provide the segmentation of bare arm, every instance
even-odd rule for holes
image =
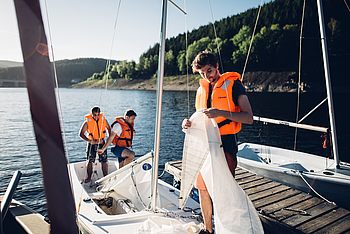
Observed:
[[[82,125],[80,129],[80,133],[79,134],[80,138],[90,143],[90,140],[86,137],[85,133],[87,130],[87,122],[85,121]]]
[[[109,145],[110,145],[117,134],[116,132],[111,131],[111,132],[106,142],[102,148],[98,150],[98,153],[101,154],[106,150]]]
[[[107,120],[106,121],[106,125],[108,132],[109,137],[111,134],[111,128]]]
[[[238,103],[240,108],[240,112],[231,112],[214,108],[210,108],[203,111],[209,118],[215,118],[220,116],[233,121],[242,123],[247,124],[252,124],[253,122],[253,115],[251,106],[248,97],[245,95],[240,95],[238,99]]]

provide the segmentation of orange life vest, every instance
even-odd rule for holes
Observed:
[[[132,124],[127,123],[125,119],[122,117],[116,117],[116,118],[112,125],[111,124],[112,129],[114,125],[118,123],[119,124],[121,125],[122,131],[119,137],[118,135],[113,139],[112,143],[120,147],[131,147],[134,133],[134,124],[130,125]]]
[[[99,118],[99,119],[97,122],[93,117],[91,113],[86,115],[85,116],[85,121],[87,122],[87,126],[88,138],[91,140],[95,140],[104,139],[106,136],[106,131],[107,125],[106,118],[103,113],[100,113]]]
[[[236,106],[232,99],[232,89],[234,82],[240,78],[240,74],[235,72],[228,72],[221,75],[216,83],[213,88],[211,97],[211,107],[232,112],[240,112],[239,106]],[[207,108],[207,103],[209,91],[209,87],[210,83],[204,79],[200,79],[200,86],[197,91],[195,104],[196,110],[199,110]],[[221,135],[225,135],[234,134],[241,130],[241,123],[235,122],[231,120],[227,119],[223,117],[217,117],[215,119],[219,127],[220,133]]]

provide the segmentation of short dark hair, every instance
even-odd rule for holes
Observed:
[[[100,113],[101,111],[99,107],[97,106],[96,106],[91,109],[91,113]]]
[[[214,67],[216,67],[218,63],[218,59],[216,57],[212,52],[206,50],[204,51],[199,52],[195,58],[192,63],[192,69],[194,73],[196,72],[203,67],[207,66],[205,65],[210,65]]]
[[[130,116],[135,116],[136,118],[137,115],[135,111],[131,109],[130,109],[125,112],[125,116],[132,117]]]

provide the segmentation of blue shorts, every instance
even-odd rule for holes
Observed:
[[[115,146],[111,148],[111,152],[115,155],[119,162],[123,162],[126,158],[123,158],[122,156],[122,152],[126,149],[128,148],[124,147]]]

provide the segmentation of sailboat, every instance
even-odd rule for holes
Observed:
[[[327,91],[327,96],[330,124],[330,129],[321,127],[296,123],[280,120],[254,116],[254,120],[269,123],[283,125],[296,128],[321,132],[326,134],[330,133],[331,143],[334,160],[312,154],[259,144],[245,143],[240,144],[237,156],[239,166],[255,173],[298,189],[315,194],[327,201],[338,205],[345,208],[350,209],[350,202],[346,195],[350,190],[350,164],[340,162],[338,151],[338,147],[336,130],[332,94],[327,48],[326,37],[324,26],[322,0],[317,0],[317,4],[322,48],[325,79]]]
[[[197,233],[200,231],[199,204],[190,197],[184,209],[178,209],[178,202],[179,190],[161,180],[158,179],[158,170],[162,93],[162,82],[164,71],[164,60],[166,28],[167,6],[167,0],[162,0],[162,7],[161,38],[160,42],[158,72],[157,103],[157,109],[155,135],[154,151],[150,152],[127,165],[122,168],[118,169],[118,162],[114,160],[109,160],[108,165],[109,174],[104,177],[100,168],[95,165],[91,183],[82,183],[85,177],[86,169],[86,161],[68,164],[68,168],[71,176],[71,180],[77,214],[79,229],[84,233],[183,233]]]
[[[162,11],[161,36],[160,44],[158,70],[157,109],[154,150],[118,170],[118,163],[114,160],[109,160],[108,167],[110,173],[105,177],[99,167],[95,167],[91,184],[81,183],[85,179],[86,161],[68,164],[63,143],[55,94],[53,74],[53,67],[49,60],[49,52],[40,7],[39,0],[26,1],[22,0],[16,0],[15,4],[20,36],[32,118],[38,147],[41,158],[50,224],[50,233],[77,233],[78,229],[83,233],[199,233],[201,220],[199,213],[199,204],[190,197],[181,197],[187,202],[183,202],[179,210],[179,190],[168,184],[158,179],[158,168],[160,137],[160,128],[162,97],[162,82],[164,71],[165,37],[166,31],[167,0],[162,1]],[[241,222],[234,224],[236,229],[239,229]],[[259,220],[257,225],[262,233],[262,227]],[[220,144],[216,144],[216,149],[220,149]],[[259,219],[256,213],[255,218]],[[248,227],[248,230],[255,230]],[[224,212],[220,213],[225,216]]]
[[[109,165],[110,175],[103,177],[101,171],[95,170],[93,178],[96,186],[92,187],[80,183],[86,170],[85,162],[69,164],[66,159],[55,94],[52,64],[49,59],[49,52],[41,12],[39,0],[26,1],[22,0],[15,0],[15,6],[19,29],[31,112],[34,129],[41,160],[51,233],[78,233],[78,226],[82,233],[198,233],[200,229],[199,225],[200,221],[199,216],[195,211],[199,209],[199,204],[190,198],[185,209],[178,209],[178,197],[179,191],[164,182],[158,180],[159,137],[162,96],[162,78],[164,71],[164,62],[159,62],[158,77],[158,99],[155,150],[141,157],[132,163],[119,170],[116,161],[110,160]],[[164,61],[167,0],[163,0],[160,51],[160,61]]]
[[[119,169],[117,160],[109,160],[108,165],[109,174],[104,176],[100,167],[95,164],[91,183],[83,183],[86,173],[86,161],[68,164],[68,168],[70,172],[79,228],[84,233],[177,233],[198,233],[202,229],[199,203],[190,197],[190,188],[185,192],[179,190],[158,178],[158,169],[162,99],[162,84],[164,69],[165,39],[167,7],[167,0],[163,0],[162,9],[161,38],[159,52],[157,98],[157,103],[154,150]],[[215,194],[214,205],[217,233],[263,233],[263,228],[257,212],[247,196],[234,180],[227,166],[221,144],[218,127],[214,128],[209,119],[202,113],[201,117],[193,120],[193,124],[202,123],[201,128],[206,130],[205,134],[195,134],[197,138],[201,138],[203,146],[202,150],[207,149],[202,155],[196,143],[187,143],[186,152],[191,152],[203,156],[207,156],[210,150],[215,157],[206,157],[208,162],[204,164],[207,168],[211,168],[209,160],[213,158],[211,163],[220,168],[219,172],[227,172],[216,179],[221,180],[208,187],[213,188],[210,192]],[[228,190],[223,193],[217,189],[224,183]],[[182,180],[193,184],[194,175],[191,180]],[[215,139],[215,144],[207,139]],[[198,173],[201,165],[197,165]],[[236,197],[235,201],[229,198]],[[235,209],[226,209],[231,206]],[[223,200],[227,198],[232,201]],[[187,159],[191,155],[187,154]],[[226,171],[221,169],[226,167]],[[216,206],[217,202],[221,205]]]

